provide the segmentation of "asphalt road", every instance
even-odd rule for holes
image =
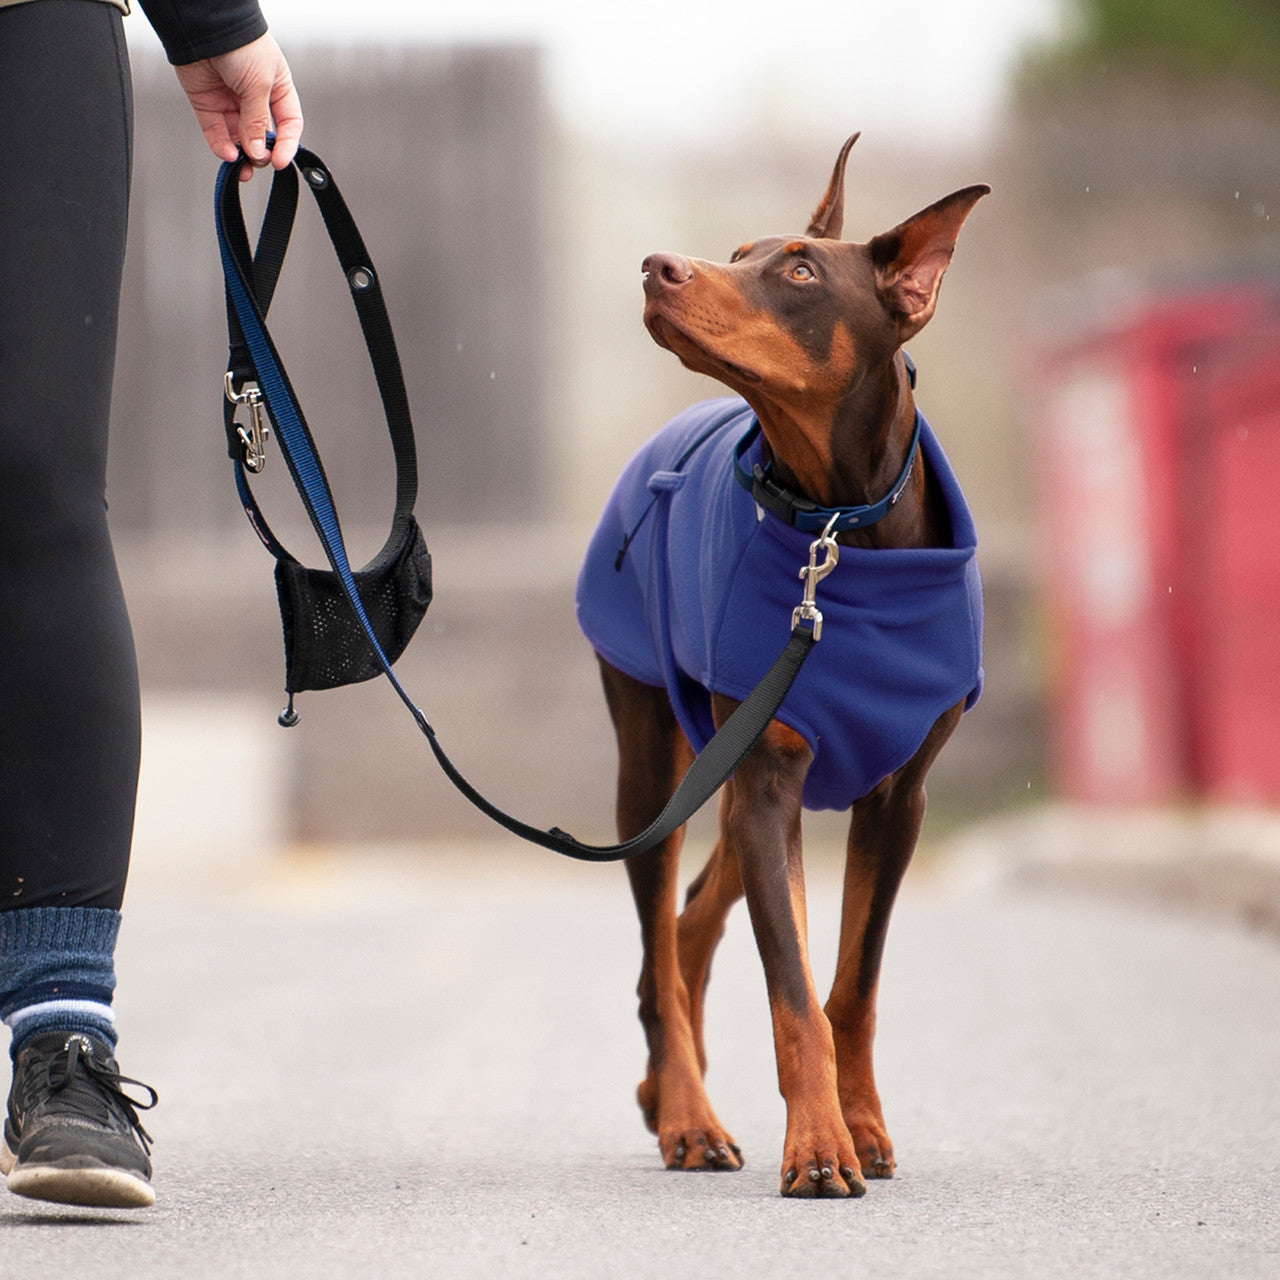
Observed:
[[[666,1174],[632,1099],[644,1056],[634,1005],[638,942],[621,869],[567,865],[542,852],[476,850],[469,860],[366,857],[244,867],[231,884],[141,873],[127,908],[118,999],[123,1069],[158,1086],[163,1101],[153,1116],[158,1206],[146,1212],[73,1211],[7,1197],[0,1201],[0,1276],[71,1274],[98,1277],[667,1277],[672,1275],[979,1277],[1264,1278],[1280,1276],[1280,945],[1227,924],[914,875],[893,924],[881,1002],[878,1072],[900,1172],[859,1201],[790,1203],[776,1195],[784,1117],[775,1082],[762,981],[741,907],[718,957],[708,1016],[711,1097],[748,1157],[740,1174]],[[836,922],[835,880],[818,872],[809,883],[815,968],[829,975]]]

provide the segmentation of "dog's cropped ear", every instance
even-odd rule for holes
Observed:
[[[991,191],[984,183],[957,191],[868,243],[879,295],[887,310],[897,319],[900,342],[904,342],[922,329],[934,312],[942,278],[951,259],[960,229],[976,202]]]
[[[829,186],[820,204],[813,214],[806,235],[813,238],[839,239],[842,233],[844,200],[845,169],[850,150],[860,137],[860,133],[855,133],[844,144],[839,153]]]

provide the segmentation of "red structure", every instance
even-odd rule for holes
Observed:
[[[1059,786],[1068,797],[1091,802],[1152,803],[1186,795],[1255,802],[1280,798],[1280,288],[1254,283],[1197,289],[1148,299],[1049,347],[1039,358],[1037,465],[1052,633],[1058,664],[1054,681],[1054,750]]]

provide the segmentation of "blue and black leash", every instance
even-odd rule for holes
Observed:
[[[557,826],[546,831],[513,817],[483,796],[450,761],[429,721],[402,685],[368,614],[348,557],[333,496],[314,440],[265,321],[288,244],[297,207],[299,173],[315,198],[351,292],[381,396],[396,458],[397,492],[395,522],[411,521],[417,489],[416,454],[402,372],[377,272],[329,169],[314,152],[300,148],[293,165],[275,172],[256,252],[251,253],[239,195],[241,159],[221,165],[215,189],[215,222],[227,293],[230,355],[224,412],[238,493],[256,533],[278,561],[288,554],[267,524],[253,497],[247,474],[261,468],[267,431],[273,428],[288,469],[332,569],[382,671],[414,719],[447,777],[476,808],[513,834],[529,842],[579,860],[601,862],[621,860],[653,848],[683,825],[726,782],[772,721],[820,635],[821,617],[813,600],[817,583],[834,565],[839,552],[829,531],[813,543],[802,605],[796,609],[790,638],[768,672],[697,756],[659,815],[643,832],[621,843],[600,846],[583,843]],[[250,408],[249,427],[236,427],[234,417],[237,404]],[[296,723],[291,696],[281,723]],[[826,563],[815,561],[818,549],[826,548]],[[387,548],[397,540],[394,526]]]

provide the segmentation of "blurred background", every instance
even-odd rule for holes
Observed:
[[[1280,7],[1271,0],[979,0],[967,5],[911,6],[812,0],[798,16],[765,4],[658,0],[622,13],[577,3],[491,3],[475,14],[382,0],[361,5],[279,0],[264,6],[303,91],[307,143],[331,165],[381,273],[415,410],[422,480],[419,514],[435,559],[436,600],[399,670],[457,762],[494,799],[535,823],[611,840],[615,751],[592,657],[574,624],[571,594],[579,556],[614,477],[637,444],[683,406],[721,391],[654,347],[641,325],[640,260],[659,248],[722,259],[745,238],[803,229],[845,136],[864,131],[850,164],[845,235],[863,241],[956,188],[983,180],[995,187],[965,227],[935,321],[913,344],[921,404],[945,444],[977,517],[987,601],[987,690],[930,777],[931,832],[1051,801],[1129,806],[1242,805],[1265,811],[1280,801],[1280,693],[1273,658],[1280,640],[1280,517],[1271,493],[1280,465]],[[278,729],[284,671],[271,565],[237,504],[219,416],[226,329],[210,207],[216,169],[142,16],[127,22],[135,71],[137,127],[132,222],[116,390],[110,502],[146,689],[138,857],[187,864],[286,848],[459,844],[496,835],[443,780],[413,724],[385,683],[299,697],[300,726]],[[376,394],[345,287],[312,208],[304,205],[271,324],[325,459],[357,564],[376,552],[389,524],[393,470]],[[257,493],[284,542],[309,565],[323,560],[274,449]],[[259,177],[246,197],[253,217],[269,185]]]

